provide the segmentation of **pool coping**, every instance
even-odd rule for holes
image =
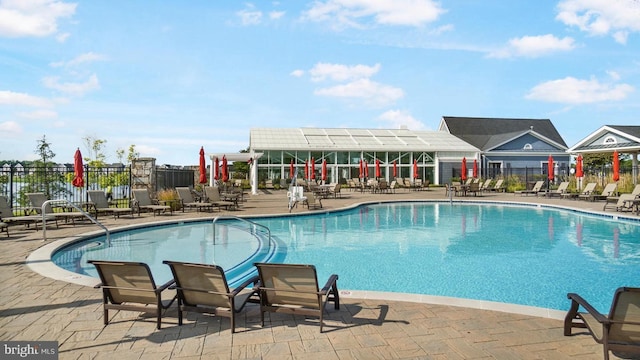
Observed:
[[[511,313],[559,320],[563,319],[567,311],[523,305],[472,299],[420,294],[361,290],[341,290],[340,295],[347,298],[410,302],[428,304],[454,306]],[[296,216],[310,216],[345,211],[362,206],[386,203],[471,203],[506,205],[534,208],[547,208],[603,217],[618,221],[629,221],[640,224],[640,218],[598,211],[579,209],[562,205],[527,203],[515,201],[473,199],[469,200],[451,199],[447,200],[429,199],[405,200],[380,200],[360,202],[336,209],[315,211],[315,212],[299,214],[286,213],[262,215],[246,215],[241,218],[262,218]],[[104,234],[104,230],[95,230],[58,240],[44,245],[30,253],[25,262],[28,268],[44,277],[84,286],[95,287],[101,282],[96,278],[79,274],[60,268],[52,262],[51,255],[61,248],[89,237]],[[217,216],[199,218],[157,221],[141,224],[134,224],[116,227],[108,231],[113,233],[140,228],[179,223],[213,221]]]

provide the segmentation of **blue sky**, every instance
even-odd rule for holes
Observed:
[[[404,125],[413,130],[437,130],[442,116],[550,118],[570,147],[603,125],[639,125],[640,117],[640,0],[481,1],[379,0],[259,1],[120,1],[0,0],[0,159],[33,160],[38,139],[45,135],[56,155],[53,161],[71,164],[76,147],[88,155],[83,137],[107,140],[103,150],[109,162],[118,162],[116,151],[134,144],[141,156],[157,158],[157,164],[196,165],[201,145],[207,153],[235,153],[249,146],[249,129],[260,127],[315,127],[394,128]]]

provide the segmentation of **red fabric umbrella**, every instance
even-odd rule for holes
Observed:
[[[619,155],[617,151],[618,150],[614,150],[613,155],[613,181],[618,181],[619,179]]]
[[[310,176],[312,180],[315,180],[315,160],[312,156],[311,161],[311,172]]]
[[[215,157],[214,164],[214,180],[219,180],[220,176],[219,171],[220,164],[219,163],[219,158],[217,157]]]
[[[393,177],[396,178],[397,176],[397,164],[395,160],[393,163]]]
[[[552,156],[550,155],[549,154],[548,161],[548,179],[551,181],[555,180],[554,179],[554,161]]]
[[[80,151],[78,147],[74,155],[74,178],[72,182],[73,186],[78,187],[83,187],[84,185],[84,181],[83,177],[84,173],[84,169],[82,156]]]
[[[363,160],[361,159],[360,158],[359,167],[359,178],[363,178],[364,176]]]
[[[206,171],[205,154],[203,147],[201,147],[199,154],[200,158],[199,159],[199,170],[200,174],[199,181],[200,184],[204,184],[208,182],[207,177]]]
[[[368,178],[369,176],[368,169],[368,165],[366,161],[364,161],[364,174],[365,178]]]
[[[581,178],[584,176],[583,171],[583,158],[581,154],[579,154],[577,158],[576,165],[576,172],[575,174],[577,178]]]
[[[221,169],[222,180],[223,182],[227,182],[229,179],[228,167],[227,160],[225,155],[223,155],[222,162],[222,171]]]
[[[292,179],[294,176],[295,170],[293,160],[293,158],[290,162],[290,169],[289,167],[290,173],[290,178]]]
[[[327,167],[326,160],[323,160],[322,164],[321,173],[321,179],[324,181],[326,181],[327,177]]]
[[[477,159],[474,159],[473,168],[473,178],[478,178],[478,168]]]
[[[375,164],[375,168],[376,178],[380,178],[381,176],[380,160],[378,159],[376,159]]]
[[[419,177],[418,170],[418,166],[417,161],[418,160],[414,159],[414,163],[413,168],[414,166],[414,172],[413,176],[414,178],[418,178]]]
[[[466,157],[463,157],[462,162],[461,175],[461,179],[462,181],[466,181],[467,177],[467,170],[466,161]]]
[[[308,160],[305,160],[305,164],[304,171],[305,172],[304,177],[305,181],[307,178],[308,180],[309,172]]]

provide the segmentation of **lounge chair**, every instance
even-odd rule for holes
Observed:
[[[7,224],[7,227],[13,224],[22,224],[28,227],[33,224],[37,232],[38,229],[38,224],[42,222],[44,216],[40,215],[33,215],[15,216],[5,196],[0,196],[0,221]],[[56,220],[52,217],[46,215],[47,219]]]
[[[489,191],[490,191],[491,188],[490,185],[492,181],[491,179],[488,179],[484,181],[481,186],[480,189],[482,192]]]
[[[547,196],[551,197],[556,196],[562,196],[562,194],[566,193],[569,185],[569,184],[570,183],[565,181],[560,183],[557,189],[553,190],[549,190],[547,193]]]
[[[167,205],[160,205],[158,200],[154,199],[152,200],[147,189],[133,189],[132,193],[134,201],[134,208],[137,208],[139,217],[141,210],[149,211],[153,212],[155,218],[156,214],[165,213],[168,211],[172,214],[172,210],[171,206]]]
[[[219,190],[219,188],[215,187],[205,187],[205,194],[208,202],[212,204],[220,209],[224,206],[228,211],[236,207],[237,203],[233,201],[227,201],[222,199]]]
[[[334,186],[330,188],[329,189],[329,194],[333,195],[334,198],[341,197],[341,190],[342,186],[340,183],[336,183],[332,185]]]
[[[115,219],[124,214],[128,214],[133,216],[133,208],[125,208],[111,207],[103,190],[89,190],[88,194],[90,201],[93,205],[93,208],[96,219],[100,213],[109,214],[113,215]]]
[[[562,195],[564,197],[576,197],[580,199],[581,198],[587,198],[594,192],[596,187],[596,182],[591,182],[593,183],[587,183],[582,191],[576,195],[576,194],[567,193]]]
[[[505,192],[504,179],[498,179],[495,184],[490,190],[492,191],[499,192]]]
[[[260,280],[259,288],[261,301],[260,311],[261,315],[261,323],[264,327],[264,312],[271,312],[310,316],[316,316],[320,318],[320,331],[322,334],[324,309],[328,301],[334,302],[334,309],[339,310],[339,295],[337,287],[338,274],[331,275],[322,289],[319,289],[315,265],[256,263]]]
[[[147,264],[139,262],[89,260],[88,263],[93,264],[97,269],[101,282],[96,288],[102,288],[103,294],[104,325],[108,325],[109,321],[108,311],[111,309],[116,310],[136,311],[156,314],[157,329],[161,328],[162,311],[170,307],[176,298],[175,291],[167,290],[175,282],[171,280],[158,287],[155,282]]]
[[[321,198],[314,195],[313,191],[308,191],[310,192],[307,192],[305,197],[306,197],[303,201],[303,205],[308,207],[307,208],[309,209],[313,209],[322,208],[322,203]]]
[[[589,201],[604,200],[611,196],[615,196],[617,185],[616,183],[610,183],[605,186],[605,187],[601,193],[599,194],[596,193],[595,190],[586,195],[582,195],[578,196],[582,199],[589,200]],[[605,205],[606,207],[606,202]]]
[[[186,187],[176,187],[177,194],[180,201],[183,212],[184,212],[185,208],[195,208],[197,212],[203,209],[207,209],[212,210],[214,205],[211,202],[197,201],[194,199],[190,188]]]
[[[618,199],[615,205],[615,210],[619,212],[623,212],[628,211],[632,212],[637,207],[640,202],[640,198],[638,196],[631,194],[622,194],[616,199]]]
[[[610,204],[618,211],[618,207],[620,206],[624,206],[626,205],[622,204],[619,203],[620,197],[625,194],[621,194],[620,196],[608,196],[605,203],[603,207],[603,211],[607,209],[610,205]],[[640,198],[640,184],[638,184],[629,195],[633,195],[636,198]],[[629,200],[625,200],[629,202],[631,206],[633,206],[633,202]]]
[[[518,190],[514,192],[514,194],[527,195],[532,194],[536,195],[541,191],[543,184],[544,186],[544,181],[537,181],[531,190]]]
[[[9,231],[8,227],[9,227],[7,223],[3,222],[0,222],[0,232],[6,232],[8,238],[9,237],[10,237]]]
[[[476,182],[472,182],[468,187],[466,191],[468,193],[473,193],[474,196],[478,196],[478,193],[481,193],[481,187],[480,183]]]
[[[231,332],[235,334],[235,317],[244,307],[248,302],[259,303],[260,301],[257,288],[258,276],[253,276],[235,289],[230,289],[228,285],[224,270],[219,266],[211,264],[201,264],[172,261],[162,261],[170,267],[174,277],[178,298],[178,322],[181,326],[183,322],[183,312],[196,312],[228,317],[230,321]],[[253,283],[252,289],[247,287]]]
[[[604,349],[604,360],[609,359],[609,351],[624,358],[640,358],[640,288],[621,287],[615,291],[609,314],[605,315],[600,313],[580,296],[574,293],[570,293],[566,296],[571,300],[571,306],[564,320],[564,336],[572,336],[572,328],[586,328],[593,337],[596,342],[602,344]],[[578,312],[580,306],[587,312]],[[636,355],[631,357],[628,355]]]
[[[75,219],[84,217],[83,213],[72,211],[68,211],[55,212],[51,204],[50,203],[45,206],[46,221],[50,219],[56,222],[56,228],[58,225],[57,219],[64,219],[66,224],[70,220],[75,227]],[[31,204],[33,210],[38,214],[42,215],[42,207],[45,202],[49,200],[44,193],[26,193],[27,196]]]

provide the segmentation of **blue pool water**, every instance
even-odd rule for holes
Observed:
[[[271,243],[260,233],[247,233],[246,227],[233,222],[219,221],[215,228],[210,221],[159,226],[112,234],[109,245],[103,236],[70,246],[54,254],[53,261],[68,270],[97,277],[94,267],[85,264],[88,259],[134,260],[149,263],[158,283],[170,279],[171,275],[163,260],[218,263],[235,279],[246,277],[255,261],[267,261],[315,264],[321,282],[332,273],[340,274],[339,287],[343,289],[384,291],[436,295],[502,302],[562,310],[568,309],[567,292],[577,292],[594,304],[600,311],[607,312],[615,289],[620,286],[640,286],[640,222],[616,221],[609,218],[571,211],[528,206],[486,205],[467,203],[426,203],[387,203],[363,206],[343,211],[300,216],[255,218],[251,220],[269,228],[273,239]]]

